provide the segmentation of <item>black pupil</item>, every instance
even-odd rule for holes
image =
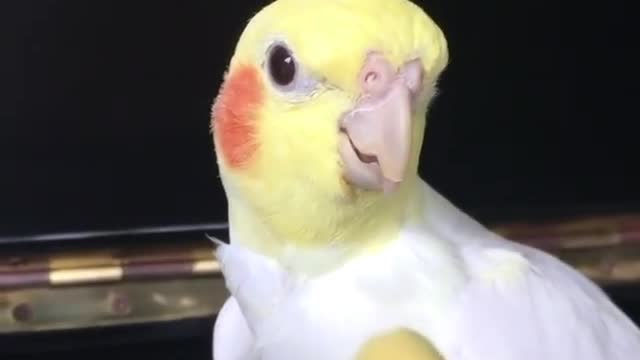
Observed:
[[[270,55],[269,64],[269,69],[271,76],[276,83],[281,86],[289,85],[294,80],[296,69],[295,62],[289,50],[282,46],[278,45],[273,48]]]

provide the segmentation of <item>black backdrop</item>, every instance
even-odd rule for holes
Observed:
[[[163,0],[144,1],[82,0],[12,0],[0,4],[1,25],[0,90],[0,236],[36,233],[225,221],[226,205],[217,175],[209,130],[209,109],[235,42],[247,20],[265,1]],[[487,222],[517,217],[554,216],[602,210],[613,211],[640,208],[640,176],[636,172],[640,146],[636,145],[637,82],[631,75],[636,37],[629,6],[620,1],[594,3],[559,1],[489,1],[436,0],[422,2],[448,36],[452,61],[442,80],[442,92],[431,113],[421,170],[431,184],[467,211]]]
[[[227,207],[217,177],[208,126],[209,109],[236,40],[247,20],[265,1],[165,0],[4,0],[0,4],[0,236],[69,231],[224,221]],[[451,63],[442,81],[442,93],[431,112],[421,171],[431,184],[466,210],[485,221],[554,216],[601,211],[640,210],[640,176],[636,171],[640,149],[636,137],[638,81],[632,75],[636,62],[633,53],[637,38],[631,7],[622,0],[594,3],[571,1],[432,0],[423,2],[450,39]],[[196,330],[176,325],[154,330],[170,337],[185,336],[192,339],[117,346],[121,341],[142,341],[148,330],[132,329],[94,335],[107,343],[98,350],[78,350],[92,342],[76,333],[42,338],[42,343],[72,349],[60,358],[177,359],[210,359],[211,318]],[[616,293],[616,301],[638,320],[637,297],[629,292]],[[33,358],[50,358],[51,352]],[[23,350],[31,347],[13,344]]]

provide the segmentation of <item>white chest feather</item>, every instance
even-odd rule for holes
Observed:
[[[447,314],[454,298],[466,281],[449,249],[434,241],[429,248],[415,249],[410,246],[413,233],[407,232],[399,239],[377,253],[360,257],[332,272],[311,278],[306,278],[288,273],[273,261],[235,245],[220,247],[219,253],[229,288],[239,304],[255,337],[255,345],[264,360],[277,359],[351,359],[361,343],[380,331],[402,326],[416,329],[443,343],[448,342],[445,329],[451,322]]]
[[[458,210],[425,184],[425,199],[429,213],[420,229],[405,229],[398,239],[376,253],[362,256],[329,273],[306,278],[284,269],[274,261],[251,252],[237,245],[220,245],[218,253],[229,289],[239,305],[238,317],[246,320],[250,328],[250,353],[246,359],[277,360],[321,359],[350,360],[363,342],[378,332],[397,327],[413,329],[429,339],[448,360],[574,360],[636,360],[640,351],[640,331],[606,296],[595,284],[555,258],[536,250],[510,242],[493,234]],[[220,356],[217,360],[238,359]]]

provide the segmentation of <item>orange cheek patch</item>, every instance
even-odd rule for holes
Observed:
[[[257,150],[258,145],[256,137],[256,111],[263,101],[264,91],[258,71],[254,66],[246,65],[234,70],[224,82],[213,107],[212,115],[215,138],[228,166],[236,168],[248,162]]]

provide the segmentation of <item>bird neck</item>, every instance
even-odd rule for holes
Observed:
[[[355,200],[332,200],[322,199],[298,201],[294,198],[266,210],[248,202],[240,196],[227,194],[229,206],[229,219],[231,231],[231,243],[235,242],[260,254],[274,259],[284,267],[301,272],[320,272],[333,268],[357,255],[385,245],[397,238],[404,225],[419,218],[421,204],[418,183],[419,179],[417,175],[406,180],[396,192],[390,195],[364,193],[357,195]]]

